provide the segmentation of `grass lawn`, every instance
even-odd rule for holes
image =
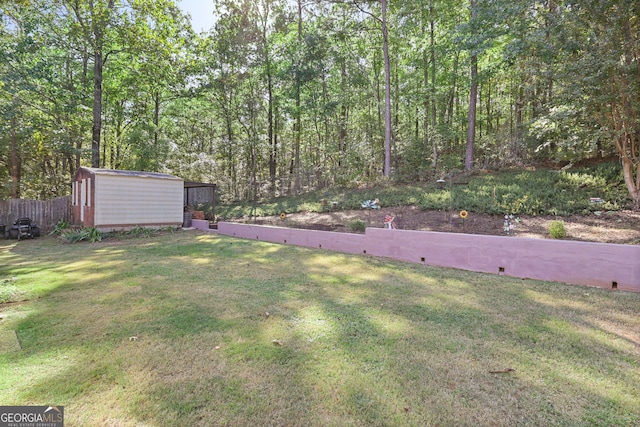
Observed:
[[[128,425],[161,426],[345,426],[386,425],[391,426],[640,425],[640,295],[457,271],[192,232],[179,232],[142,239],[66,245],[51,237],[25,241],[0,240],[0,298],[29,302],[0,305],[0,332],[15,331],[22,350],[0,352],[0,405],[65,405],[66,426]],[[511,368],[513,372],[491,373]]]

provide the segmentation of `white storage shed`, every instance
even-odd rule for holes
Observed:
[[[180,178],[171,175],[158,173],[81,167],[76,173],[72,186],[72,205],[74,224],[86,227],[95,227],[102,231],[129,229],[138,226],[148,227],[181,226],[183,219],[183,201],[184,181]]]

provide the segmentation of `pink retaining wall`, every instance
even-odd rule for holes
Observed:
[[[297,245],[311,248],[326,249],[350,253],[362,253],[366,245],[366,235],[312,230],[308,230],[280,227],[250,225],[234,223],[218,222],[218,233],[243,238],[260,240],[278,243]]]
[[[229,223],[221,222],[218,226],[218,233],[237,237],[359,254],[365,254],[430,265],[525,278],[544,280],[640,292],[640,246],[493,236],[371,228],[367,228],[365,234],[355,234]]]
[[[209,231],[210,227],[209,226],[209,222],[208,220],[204,220],[192,219],[192,227],[198,229],[202,230]]]

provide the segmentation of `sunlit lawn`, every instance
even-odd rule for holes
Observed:
[[[0,354],[0,405],[65,405],[66,425],[229,426],[347,426],[384,425],[393,426],[640,425],[640,295],[456,271],[191,232],[180,232],[151,238],[68,245],[51,238],[17,242],[0,239],[0,294],[25,303],[0,305],[0,332],[16,330],[22,350]],[[515,370],[507,373],[489,372],[509,368]]]

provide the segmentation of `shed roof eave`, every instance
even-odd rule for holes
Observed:
[[[194,182],[188,181],[184,181],[184,187],[187,188],[198,188],[211,187],[215,188],[217,184],[208,183]]]
[[[84,167],[79,168],[86,170],[93,174],[98,175],[105,175],[118,176],[129,177],[150,178],[163,179],[184,181],[181,178],[168,174],[153,172],[139,171],[121,170],[107,169]]]

